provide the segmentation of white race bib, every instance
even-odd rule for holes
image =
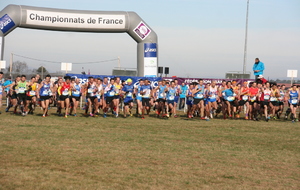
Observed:
[[[292,104],[297,104],[298,102],[298,100],[296,99],[294,99],[292,100],[291,101]]]
[[[169,100],[174,100],[175,97],[172,95],[170,97],[169,95]]]
[[[197,94],[198,99],[199,98],[203,98],[203,94]]]
[[[24,93],[25,91],[25,89],[23,88],[19,88],[18,93]]]
[[[236,98],[232,96],[228,97],[227,98],[228,101],[232,101]]]
[[[91,88],[89,88],[88,91],[88,93],[93,93],[93,89]]]
[[[270,101],[277,101],[277,98],[276,97],[272,97],[271,96]]]
[[[250,97],[250,99],[253,103],[256,99],[256,96],[252,96],[254,97]]]
[[[73,91],[73,94],[78,95],[80,94],[80,91]]]
[[[264,99],[267,100],[271,99],[270,98],[270,96],[268,95],[264,95]]]
[[[35,96],[36,94],[36,92],[35,91],[31,91],[29,92],[30,96]]]
[[[70,94],[69,93],[68,91],[64,91],[63,90],[62,95],[66,96]]]
[[[128,92],[127,97],[132,97],[132,93],[130,92]]]
[[[114,96],[115,94],[115,92],[113,91],[109,93],[111,95],[109,96]]]
[[[212,99],[215,99],[216,97],[215,93],[214,95],[213,93],[211,96]]]
[[[241,98],[245,101],[247,101],[248,100],[248,96],[246,95],[245,95]]]

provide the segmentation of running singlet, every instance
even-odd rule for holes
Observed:
[[[41,88],[40,89],[40,93],[39,91],[40,96],[49,96],[50,94],[50,90],[51,92],[50,87],[51,84],[50,83],[46,84],[47,83],[43,83]]]
[[[36,95],[37,83],[35,83],[31,85],[31,90],[27,92],[27,96],[35,96]]]
[[[240,96],[240,100],[242,100],[247,101],[249,97],[249,92],[248,94],[249,88],[250,87],[242,87],[241,91],[241,95],[242,93],[243,95]],[[244,92],[245,94],[243,94]],[[246,92],[248,93],[245,93]]]
[[[143,85],[140,90],[145,93],[142,95],[142,98],[150,98],[151,94],[152,87],[150,86],[152,85]]]
[[[222,90],[222,95],[224,99],[225,100],[229,102],[231,102],[235,100],[234,94],[232,89],[227,89],[223,91]]]
[[[269,89],[265,89],[263,93],[264,93],[264,101],[269,101],[270,100],[271,92]]]
[[[106,91],[106,95],[107,97],[111,97],[115,96],[115,86],[113,85],[108,85],[105,90]]]
[[[167,98],[166,97],[166,93],[165,92],[166,86],[161,86],[163,85],[159,86],[158,98],[161,99]]]
[[[120,94],[120,90],[122,86],[123,85],[117,84],[115,82],[114,86],[115,90],[115,95],[119,95]]]
[[[202,87],[199,85],[197,85],[197,88],[200,89],[201,89],[201,90],[194,94],[194,99],[204,99],[204,93],[203,95],[205,87],[203,84]]]
[[[16,88],[17,92],[17,94],[25,94],[26,90],[26,82],[22,82],[20,81],[17,86]]]
[[[68,96],[70,93],[70,87],[71,85],[64,82],[60,89],[60,94],[64,96]]]
[[[281,103],[284,99],[285,93],[283,90],[280,90],[279,93],[280,93],[280,97],[278,99]]]
[[[80,84],[76,84],[74,85],[75,91],[72,91],[72,96],[75,97],[80,97],[81,95],[80,91],[81,89],[81,84],[79,83]]]
[[[96,95],[94,92],[96,88],[96,86],[93,82],[92,84],[88,83],[87,90],[87,96],[90,97],[95,97]]]
[[[176,88],[169,88],[167,94],[167,100],[170,101],[174,101],[175,99],[176,92]]]
[[[104,84],[103,82],[102,87],[104,90],[108,85],[109,84]],[[104,97],[106,97],[106,91],[104,91]]]
[[[298,95],[299,97],[298,91],[293,92],[292,89],[289,93],[289,97],[290,95],[289,99],[289,103],[292,104],[297,104],[298,102]]]
[[[258,88],[251,88],[253,87],[249,88],[250,100],[252,102],[256,101],[257,96],[256,98],[256,96],[259,90]]]
[[[214,87],[210,86],[209,89],[208,93],[209,97],[210,98],[208,98],[210,102],[212,102],[216,101],[216,100],[218,96],[217,86]]]
[[[127,94],[125,94],[124,102],[127,102],[133,100],[134,85],[132,83],[131,85],[125,84],[122,90],[123,91]]]
[[[277,91],[278,90],[273,91],[272,89],[271,94],[272,94],[274,95],[270,97],[270,101],[278,101],[277,97],[275,96]]]

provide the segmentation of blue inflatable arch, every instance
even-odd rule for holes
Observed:
[[[46,8],[18,5],[9,5],[0,12],[0,57],[3,61],[4,53],[4,37],[7,35],[17,27],[26,28],[59,31],[86,32],[109,33],[128,33],[137,43],[137,68],[138,76],[157,76],[158,56],[157,34],[134,12],[118,11],[90,11],[70,10]]]

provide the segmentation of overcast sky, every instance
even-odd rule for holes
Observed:
[[[159,66],[170,67],[170,75],[185,77],[205,77],[224,78],[227,71],[242,71],[243,65],[247,0],[153,0],[149,1],[133,0],[41,0],[0,0],[0,10],[9,4],[25,5],[42,7],[85,10],[114,11],[134,11],[158,34]],[[137,43],[126,33],[111,34],[107,33],[83,33],[48,31],[18,28],[5,37],[5,53],[4,58],[8,63],[11,53],[37,59],[53,61],[78,63],[109,60],[121,57],[121,67],[136,68],[136,53]],[[251,72],[255,57],[259,57],[266,67],[264,75],[271,79],[286,78],[288,69],[300,70],[300,0],[250,0],[249,16],[247,70]],[[111,74],[111,70],[118,65],[118,60],[96,64],[82,64],[73,65],[72,73],[80,73],[83,66],[86,73],[90,68],[91,74]],[[14,61],[26,61],[31,68],[36,68],[42,65],[47,69],[53,71],[60,70],[60,64],[32,60],[14,56]]]

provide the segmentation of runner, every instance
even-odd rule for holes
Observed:
[[[140,118],[145,119],[145,111],[147,112],[146,114],[149,115],[150,109],[150,101],[152,88],[150,84],[150,81],[149,80],[145,80],[143,86],[141,86],[140,93],[142,96],[142,117]]]
[[[215,117],[217,117],[220,112],[221,114],[221,110],[223,114],[224,113],[226,112],[223,110],[225,108],[224,101],[222,94],[223,91],[227,89],[227,87],[226,83],[228,83],[224,80],[222,80],[222,82],[220,86],[218,88],[218,94],[219,100],[217,101],[218,105],[218,108],[217,108]]]
[[[171,83],[170,87],[167,88],[167,95],[166,93],[167,105],[168,105],[167,110],[170,110],[171,112],[172,113],[167,113],[167,117],[171,116],[173,113],[174,117],[175,118],[179,117],[176,115],[175,98],[176,94],[178,93],[175,82],[173,81],[171,81]]]
[[[3,76],[3,72],[0,72],[0,110],[2,107],[2,103],[3,89],[4,86],[2,80]],[[1,115],[1,110],[0,113]]]
[[[116,89],[114,85],[115,84],[115,80],[112,78],[111,80],[110,78],[110,83],[108,84],[104,90],[106,95],[106,106],[103,111],[104,111],[104,113],[103,117],[105,118],[107,117],[107,113],[110,107],[111,109],[112,110],[114,115],[116,115],[116,111],[115,113],[114,108],[115,89]]]
[[[270,107],[272,116],[274,120],[278,119],[280,118],[277,118],[275,114],[276,114],[279,108],[279,103],[278,99],[280,96],[279,90],[277,88],[277,84],[275,83],[273,84],[271,84],[271,92],[270,103],[271,101]]]
[[[165,110],[166,96],[167,87],[166,86],[166,81],[159,81],[158,86],[153,90],[153,94],[155,94],[158,90],[157,103],[158,101],[157,112],[156,110],[157,117],[159,117],[161,113],[164,116],[166,116]]]
[[[207,117],[210,116],[210,118],[213,118],[216,112],[217,108],[217,102],[219,98],[218,95],[218,87],[216,86],[216,82],[214,79],[208,89],[208,109],[209,113],[208,113]]]
[[[230,81],[228,81],[226,82],[227,90],[226,88],[223,92],[222,90],[222,95],[224,103],[223,106],[224,104],[223,113],[223,118],[226,119],[227,117],[232,118],[232,116],[231,114],[233,109],[235,97],[234,90],[233,92],[232,86]]]
[[[268,111],[269,111],[270,107],[270,103],[271,91],[269,87],[269,85],[266,85],[265,89],[262,89],[263,93],[264,100],[263,100],[262,104],[264,107],[264,113],[266,122],[268,122],[270,119],[270,115]]]
[[[135,92],[136,92],[137,108],[137,115],[140,116],[142,115],[142,100],[141,89],[144,84],[144,82],[141,78],[139,81],[139,83],[136,88]]]
[[[71,77],[69,76],[65,76],[64,78],[65,80],[58,89],[58,94],[60,95],[61,105],[61,109],[64,109],[65,107],[65,113],[64,117],[67,118],[69,114],[70,102],[71,86]],[[61,111],[59,114],[61,115]]]
[[[7,113],[8,111],[8,110],[11,106],[12,108],[12,102],[10,90],[11,84],[13,83],[10,76],[9,76],[7,80],[5,81],[3,85],[4,91],[6,94],[7,99],[8,97],[8,104],[5,110]]]
[[[71,85],[71,90],[72,90],[71,94],[73,105],[72,110],[75,117],[77,116],[77,110],[79,103],[82,93],[82,89],[80,81],[77,77],[75,80],[75,83]]]
[[[281,85],[281,87],[280,85],[278,89],[279,91],[280,97],[278,98],[279,104],[279,109],[277,113],[277,117],[280,118],[282,113],[283,113],[284,109],[284,105],[286,93],[285,87],[286,89],[285,85]]]
[[[250,98],[249,107],[249,119],[251,120],[253,119],[254,121],[258,121],[257,114],[258,110],[257,109],[258,98],[259,92],[259,88],[257,88],[257,84],[258,83],[254,82],[252,83],[251,84],[251,85],[249,89],[249,96],[250,94],[249,100]]]
[[[29,113],[29,114],[33,114],[34,109],[35,111],[36,101],[36,96],[37,86],[38,88],[35,76],[33,76],[32,75],[31,80],[28,85],[28,90],[26,94],[27,95],[26,99],[29,110],[26,114]]]
[[[103,99],[102,97],[103,93],[103,89],[102,80],[101,78],[97,78],[96,81],[97,92],[96,93],[97,100],[94,101],[96,101],[95,103],[96,107],[95,105],[94,115],[96,115],[94,116],[99,115],[100,109],[101,107],[102,109],[103,103]]]
[[[26,98],[26,93],[28,89],[28,83],[26,81],[26,77],[27,76],[23,75],[22,74],[21,79],[17,84],[16,89],[15,87],[17,94],[18,100],[18,104],[20,107],[21,112],[22,116],[25,116],[26,114],[26,109],[27,105]]]
[[[124,85],[122,89],[122,94],[124,94],[124,106],[123,110],[124,114],[124,118],[126,118],[128,113],[131,117],[132,115],[131,110],[133,106],[133,99],[134,89],[134,85],[132,83],[132,79],[128,78],[126,82],[127,84]]]
[[[240,95],[239,99],[240,99],[239,103],[239,107],[238,111],[239,113],[241,112],[243,107],[245,108],[244,113],[245,111],[245,120],[248,120],[249,118],[248,113],[249,115],[249,90],[248,83],[249,82],[245,81],[242,86],[239,93]]]
[[[297,117],[296,111],[297,111],[299,100],[300,99],[299,92],[299,88],[298,90],[296,84],[293,84],[292,87],[292,89],[287,92],[288,103],[292,113],[292,122],[299,121]]]
[[[191,83],[190,82],[189,87],[187,91],[186,98],[186,105],[188,106],[187,111],[187,116],[188,118],[192,118],[193,116],[192,110],[193,102],[193,95],[194,87],[195,87],[193,83]]]
[[[89,82],[85,83],[84,88],[85,88],[87,93],[86,95],[87,103],[86,110],[86,115],[88,110],[89,112],[89,116],[94,117],[93,111],[93,107],[95,107],[95,102],[97,97],[96,96],[97,88],[95,82],[94,83],[94,79],[91,75],[89,78],[88,76],[88,81]]]
[[[115,80],[114,89],[115,87],[115,93],[113,102],[114,104],[114,109],[115,117],[118,117],[119,112],[120,96],[120,92],[122,88],[122,84],[120,83],[121,81],[120,82],[120,77],[116,77]]]
[[[199,85],[198,83],[194,89],[193,94],[194,101],[193,99],[193,103],[192,112],[194,114],[196,109],[200,109],[200,119],[204,120],[205,119],[204,114],[204,94],[205,86],[203,84],[203,80],[201,79],[199,79]]]
[[[103,108],[103,111],[106,106],[106,95],[107,95],[105,90],[104,90],[108,85],[109,84],[108,79],[109,78],[105,77],[103,79],[102,87],[103,91],[102,100],[102,110]]]
[[[43,109],[43,113],[42,117],[44,117],[48,116],[49,99],[50,99],[53,89],[50,81],[51,77],[50,75],[46,75],[45,78],[45,80],[41,82],[42,83],[38,86],[37,93],[37,98],[41,100],[41,105]]]

